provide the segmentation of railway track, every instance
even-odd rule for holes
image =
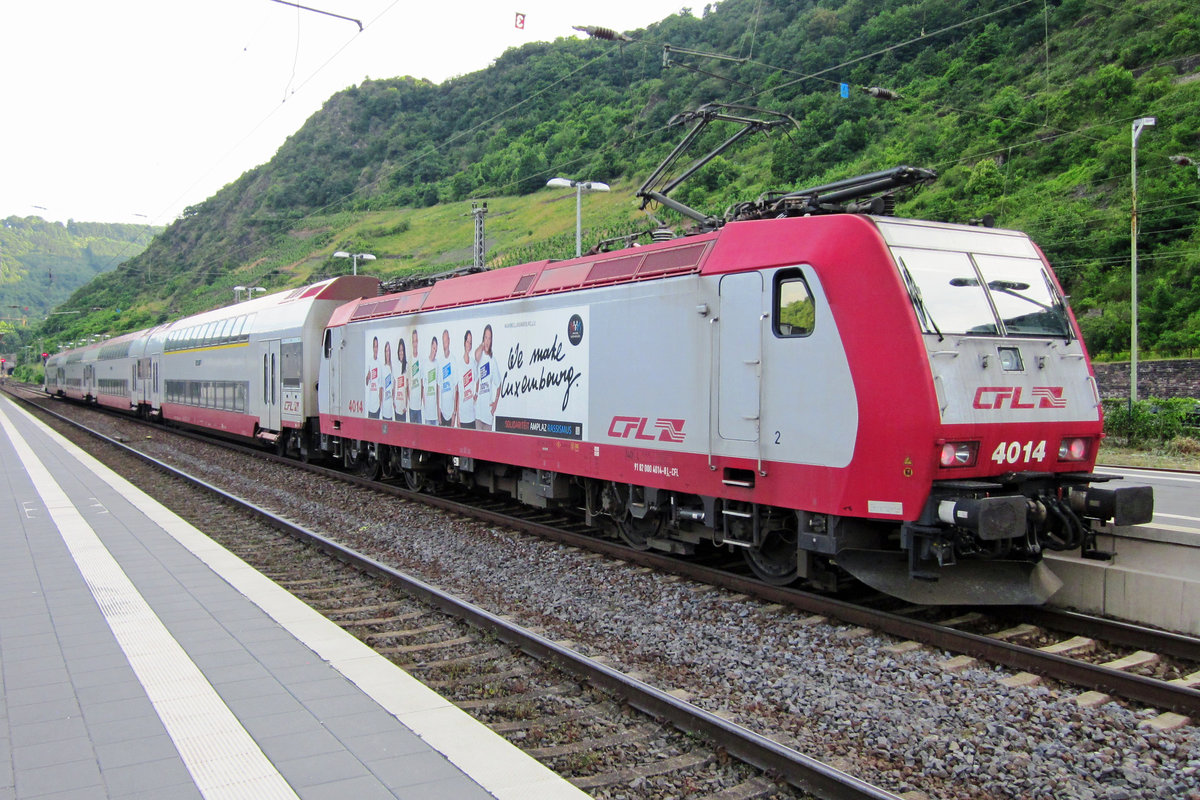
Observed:
[[[507,502],[413,493],[399,486],[368,480],[316,465],[306,465],[237,443],[222,443],[241,452],[298,467],[338,480],[432,505],[452,513],[468,515],[490,524],[501,525],[752,597],[816,617],[897,637],[896,654],[908,653],[916,644],[957,654],[943,662],[946,669],[961,670],[980,660],[1014,670],[1013,685],[1032,685],[1043,678],[1092,691],[1082,702],[1102,702],[1111,696],[1151,706],[1172,714],[1200,718],[1200,639],[1119,621],[1044,607],[957,609],[949,611],[917,606],[887,611],[888,602],[852,602],[791,588],[767,585],[745,573],[648,551],[637,551],[611,540],[598,538],[577,523]],[[1179,716],[1166,716],[1161,724],[1181,724]],[[184,431],[174,431],[210,443],[211,439]]]
[[[124,473],[146,488],[146,484],[187,483],[189,499],[180,501],[179,489],[151,489],[153,494],[170,493],[173,507],[214,539],[336,623],[585,790],[604,796],[618,787],[623,797],[654,797],[672,793],[725,800],[814,796],[834,800],[894,800],[898,796],[829,766],[606,664],[602,658],[589,658],[570,643],[557,642],[246,501],[60,414],[56,418],[118,450]]]

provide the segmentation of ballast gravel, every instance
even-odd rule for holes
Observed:
[[[1089,710],[1073,702],[1079,691],[1069,687],[1006,688],[997,681],[1010,672],[981,665],[951,674],[937,666],[949,653],[922,649],[898,656],[883,651],[894,639],[806,619],[803,615],[581,552],[571,548],[266,463],[224,453],[215,457],[211,446],[138,431],[125,434],[150,453],[300,523],[526,625],[542,626],[550,638],[572,640],[586,653],[598,655],[664,689],[683,689],[693,702],[897,794],[933,798],[1021,798],[1065,800],[1200,799],[1200,736],[1193,725],[1161,733],[1138,726],[1159,712],[1113,702]]]

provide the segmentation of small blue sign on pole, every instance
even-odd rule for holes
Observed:
[[[843,98],[849,98],[849,85],[846,83],[840,83],[840,96]]]

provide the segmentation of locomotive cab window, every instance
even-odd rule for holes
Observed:
[[[786,270],[777,274],[774,284],[773,321],[773,329],[776,336],[783,337],[803,337],[811,334],[815,324],[815,304],[810,289],[799,270]]]

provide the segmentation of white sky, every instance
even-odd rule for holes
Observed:
[[[187,206],[200,202],[250,168],[266,161],[332,94],[364,80],[409,75],[437,81],[482,69],[509,47],[576,34],[571,25],[600,25],[620,31],[638,29],[695,4],[679,0],[441,0],[297,0],[302,5],[362,20],[364,32],[349,22],[263,0],[11,0],[0,11],[0,216],[40,216],[44,219],[168,224]],[[516,12],[527,15],[524,31],[513,25]]]

